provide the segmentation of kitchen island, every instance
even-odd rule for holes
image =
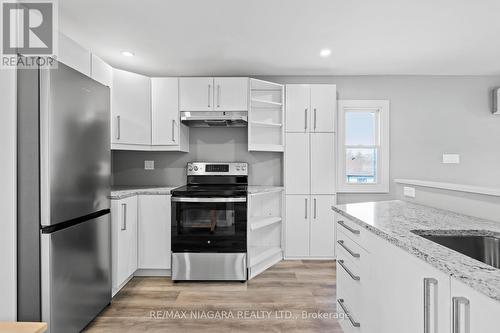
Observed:
[[[499,327],[500,299],[500,269],[487,264],[422,237],[432,235],[485,235],[492,238],[500,237],[500,223],[464,215],[453,212],[397,200],[380,202],[373,202],[339,205],[332,207],[336,214],[338,260],[337,295],[340,307],[350,314],[352,320],[343,323],[346,331],[381,332],[396,332],[404,327],[405,332],[422,332],[425,327],[435,327],[440,332],[451,332],[450,325],[462,327],[452,332],[492,332]],[[382,299],[385,306],[374,308],[370,305]],[[397,316],[391,316],[400,308],[406,308],[405,312]]]

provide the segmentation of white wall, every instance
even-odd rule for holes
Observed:
[[[247,130],[243,128],[190,128],[190,153],[174,152],[150,152],[114,151],[112,157],[114,185],[172,185],[176,186],[186,184],[186,163],[194,161],[236,161],[249,163],[249,183],[253,185],[282,185],[282,153],[262,152],[248,152],[247,137]],[[155,170],[144,170],[144,160],[155,160]]]
[[[17,295],[16,284],[16,166],[16,94],[15,71],[3,69],[0,72],[0,90],[1,94],[0,103],[0,155],[2,159],[0,166],[0,224],[1,226],[0,237],[0,321],[12,321],[16,320],[16,299]]]

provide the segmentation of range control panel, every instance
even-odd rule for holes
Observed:
[[[187,175],[225,175],[248,176],[248,164],[243,162],[230,163],[226,163],[222,162],[221,163],[213,162],[192,162],[187,164]]]

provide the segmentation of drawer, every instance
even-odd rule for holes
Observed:
[[[345,332],[361,332],[361,324],[363,320],[363,295],[362,291],[363,277],[362,270],[349,258],[343,253],[339,253],[336,266],[337,288],[337,309],[339,313],[348,312],[350,319],[346,316],[340,319],[341,324]],[[341,309],[343,305],[345,310]]]
[[[337,229],[336,252],[338,254],[342,254],[346,257],[350,259],[353,263],[359,267],[361,267],[363,261],[368,257],[368,252],[355,242],[341,229]]]
[[[335,223],[336,221],[336,229],[343,233],[357,244],[364,249],[369,252],[366,243],[366,237],[367,231],[363,228],[357,224],[346,218],[340,215],[336,214]]]

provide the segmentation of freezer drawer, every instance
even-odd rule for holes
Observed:
[[[107,214],[52,233],[41,233],[41,250],[42,270],[41,274],[42,290],[42,321],[48,322],[50,333],[65,333],[80,332],[111,300],[111,259],[110,236],[110,216],[108,212]]]

